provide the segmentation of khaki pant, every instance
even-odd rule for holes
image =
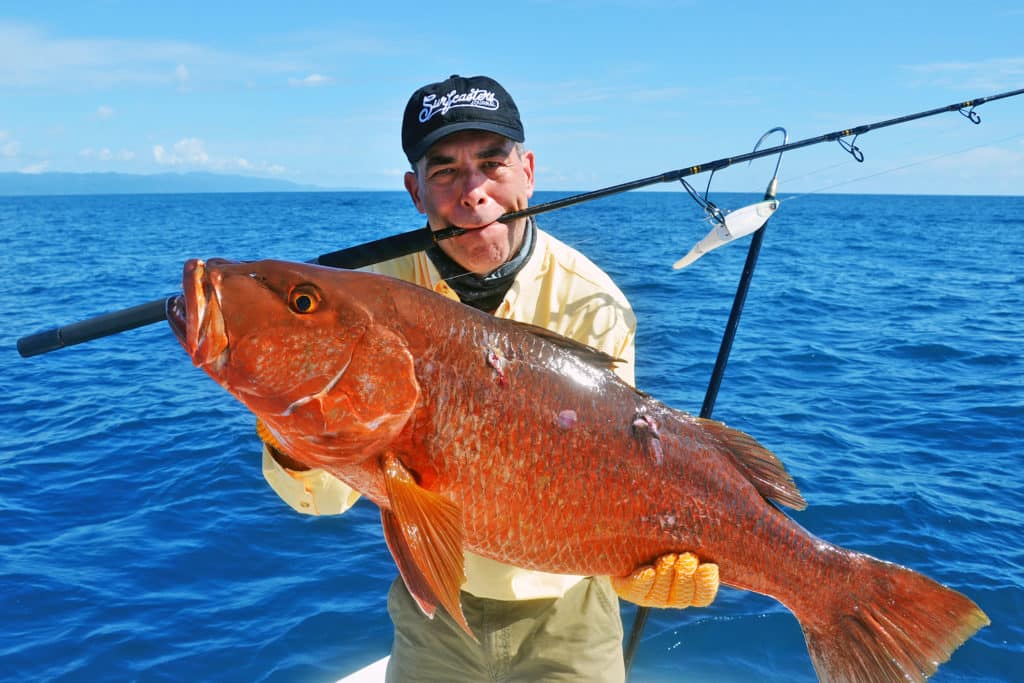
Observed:
[[[617,599],[606,577],[586,578],[571,588],[562,598],[519,601],[489,600],[461,592],[464,614],[479,643],[473,642],[440,606],[432,621],[423,615],[399,577],[392,586],[388,598],[388,609],[396,630],[386,679],[389,683],[438,682],[592,682],[622,683],[624,676],[622,641],[623,632]]]

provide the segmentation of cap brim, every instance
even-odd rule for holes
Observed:
[[[486,122],[466,121],[468,122],[454,122],[431,132],[422,139],[407,154],[410,163],[414,164],[420,160],[432,146],[445,137],[454,133],[467,130],[479,130],[498,134],[516,142],[523,142],[525,138],[521,130],[499,124]]]

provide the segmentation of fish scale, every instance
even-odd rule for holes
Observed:
[[[629,387],[611,371],[612,358],[550,332],[493,317],[391,277],[273,261],[238,264],[218,260],[186,263],[182,297],[170,309],[169,321],[192,360],[256,413],[291,458],[334,474],[380,506],[385,537],[409,591],[429,616],[440,604],[469,632],[459,604],[463,549],[521,567],[568,574],[624,576],[666,553],[688,551],[719,566],[722,583],[771,596],[786,605],[801,623],[815,670],[824,681],[923,680],[989,620],[970,599],[913,571],[829,544],[806,531],[770,501],[801,510],[806,504],[779,460],[747,434],[673,409]],[[292,308],[288,302],[296,288],[316,293],[315,305]]]

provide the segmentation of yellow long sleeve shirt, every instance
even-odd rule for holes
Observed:
[[[617,366],[616,372],[631,385],[634,381],[634,340],[636,319],[626,298],[609,277],[586,257],[541,230],[537,230],[534,253],[520,271],[494,315],[541,326],[594,347],[624,361]],[[479,597],[503,600],[517,600],[560,597],[582,577],[526,570],[465,552],[465,571],[467,580],[462,589]],[[354,504],[360,495],[324,470],[291,471],[283,468],[264,447],[262,472],[273,490],[294,509],[305,514],[321,515],[342,513]],[[420,285],[455,300],[459,298],[441,277],[424,251],[379,264],[367,269]]]

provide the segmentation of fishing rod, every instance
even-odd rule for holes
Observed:
[[[548,202],[507,214],[498,220],[505,222],[562,208],[623,192],[662,183],[673,182],[693,175],[720,170],[732,165],[818,144],[836,141],[859,162],[864,162],[864,154],[856,145],[856,138],[867,132],[957,110],[974,124],[980,124],[981,120],[974,108],[988,102],[1024,94],[1024,88],[1015,90],[970,100],[916,113],[836,131],[818,136],[759,150],[733,157],[727,157],[637,180]],[[852,135],[853,141],[844,140]]]
[[[980,118],[973,108],[983,102],[1024,93],[1022,89],[965,103],[961,106],[953,105],[863,126],[847,131],[841,131],[788,144],[788,136],[783,128],[775,128],[764,135],[755,147],[754,153],[745,156],[751,159],[766,156],[773,152],[780,155],[764,197],[765,202],[775,202],[779,166],[782,152],[796,148],[833,140],[844,142],[843,138],[854,134],[854,140],[842,146],[859,162],[864,162],[864,156],[855,143],[857,135],[867,131],[957,109],[975,124],[980,124]],[[711,418],[721,383],[728,361],[764,238],[767,225],[767,217],[754,231],[712,372],[699,416],[706,419]],[[639,606],[636,611],[629,638],[624,651],[624,661],[625,675],[628,682],[633,663],[650,611],[649,607]],[[782,132],[784,136],[783,145],[757,152],[761,141],[773,132]],[[747,158],[739,158],[732,160],[724,159],[714,163],[721,163],[720,169]],[[694,195],[690,187],[683,181],[690,194]],[[693,196],[701,204],[700,198]]]
[[[714,172],[729,166],[825,142],[836,141],[860,163],[865,157],[856,144],[856,138],[866,132],[952,111],[958,111],[975,124],[980,124],[980,117],[975,110],[980,104],[1024,94],[1023,88],[882,121],[862,125],[733,157],[725,157],[653,176],[555,200],[503,215],[497,220],[508,222],[659,183],[683,181],[686,177],[706,172]],[[26,358],[165,320],[167,298],[19,338],[17,345],[19,354]],[[323,255],[309,262],[332,267],[358,268],[421,251],[432,244],[462,234],[463,229],[451,226],[435,233],[426,227]]]
[[[703,419],[711,419],[717,397],[736,335],[766,231],[769,215],[753,231],[753,235],[720,344],[718,352],[699,415]],[[628,682],[633,662],[650,612],[650,607],[639,606],[636,611],[628,642],[624,652],[624,662],[625,674]],[[778,151],[779,157],[764,195],[764,202],[775,202],[778,183],[778,175],[782,153]],[[788,135],[784,128],[778,127],[765,133],[755,146],[755,152],[762,141],[772,134],[777,132],[783,134],[783,147],[788,141]],[[715,234],[714,229],[709,237]]]
[[[21,338],[16,342],[19,354],[26,358],[162,321],[167,319],[167,306],[176,297],[170,296],[61,327],[54,328]],[[336,268],[357,269],[426,249],[436,242],[462,234],[465,230],[453,227],[433,232],[428,226],[418,229],[368,242],[318,256],[307,262]]]

